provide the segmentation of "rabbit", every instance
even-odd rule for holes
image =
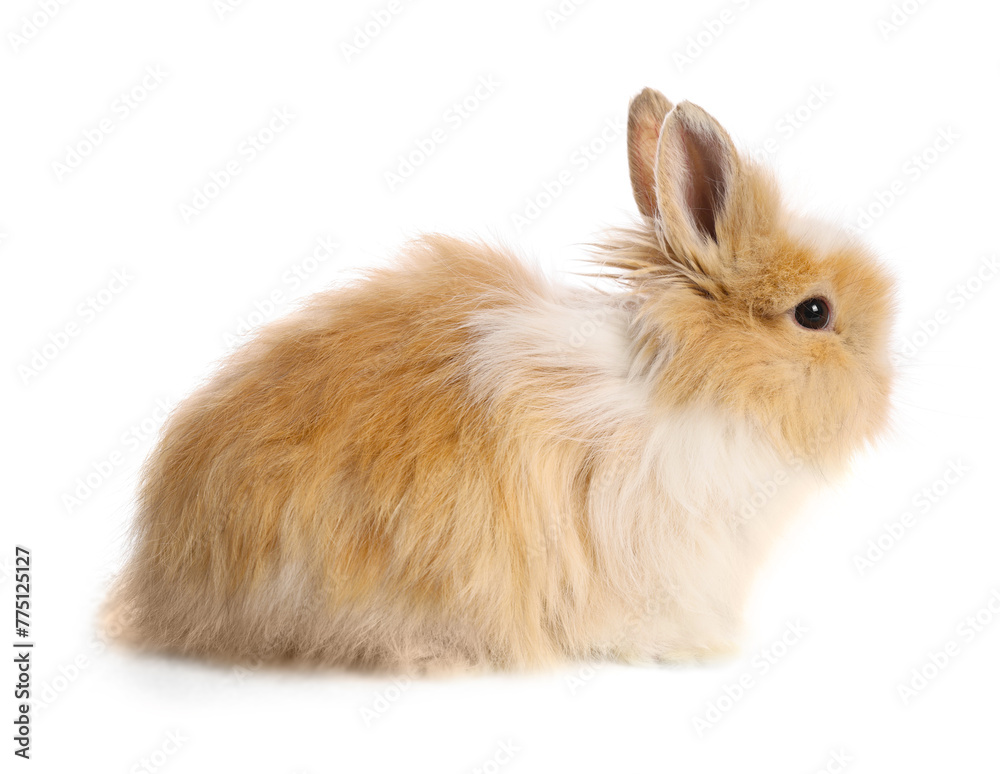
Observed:
[[[391,267],[374,270],[355,283],[315,295],[300,309],[265,326],[172,413],[143,471],[127,563],[116,581],[105,611],[125,640],[143,648],[232,661],[291,661],[364,670],[536,669],[579,659],[647,663],[709,659],[736,651],[753,579],[791,515],[887,427],[893,376],[887,352],[895,286],[889,272],[854,235],[788,210],[768,170],[736,148],[723,126],[699,106],[645,89],[629,102],[627,145],[630,180],[639,215],[631,226],[611,231],[593,245],[596,280],[557,283],[504,248],[435,234],[408,243]]]

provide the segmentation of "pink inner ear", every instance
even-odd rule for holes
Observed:
[[[718,138],[687,126],[681,126],[680,131],[688,174],[684,193],[686,205],[698,230],[718,243],[716,221],[721,212],[725,202],[729,163],[725,148]]]

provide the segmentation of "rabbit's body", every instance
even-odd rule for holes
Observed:
[[[866,324],[837,330],[859,348],[870,385],[819,378],[845,358],[826,333],[800,331],[737,299],[742,275],[704,277],[692,294],[691,277],[670,266],[680,255],[654,217],[606,246],[606,263],[623,271],[623,286],[612,292],[556,285],[503,251],[436,236],[415,243],[399,264],[354,286],[316,296],[305,310],[268,327],[172,416],[146,471],[140,499],[134,554],[115,596],[131,620],[131,636],[140,642],[187,652],[251,658],[301,657],[331,663],[402,668],[469,663],[521,667],[574,657],[673,658],[719,652],[732,646],[754,570],[799,498],[881,424],[887,386],[882,324],[886,283],[867,258],[841,246],[833,288]],[[734,247],[747,263],[772,254],[795,266],[812,260],[809,234],[782,215],[767,179],[747,167],[735,193],[751,201],[769,229]],[[794,272],[753,272],[753,281],[795,299],[811,286]],[[761,330],[774,328],[781,346],[760,345]]]

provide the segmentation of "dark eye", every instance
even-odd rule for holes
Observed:
[[[831,311],[829,303],[824,298],[811,298],[799,304],[794,311],[795,320],[801,326],[808,329],[818,330],[826,328],[830,321]]]

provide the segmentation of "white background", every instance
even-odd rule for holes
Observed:
[[[3,605],[13,603],[13,545],[33,550],[33,758],[17,770],[129,772],[555,771],[996,772],[1000,637],[1000,530],[996,491],[998,279],[984,261],[997,260],[998,6],[988,2],[622,2],[474,4],[433,0],[335,4],[250,0],[232,9],[208,0],[162,3],[11,1],[0,11],[0,259],[4,272],[4,437]],[[743,146],[768,156],[796,203],[863,231],[900,279],[897,345],[902,362],[894,432],[811,505],[783,544],[755,590],[743,654],[725,663],[674,667],[570,666],[553,672],[416,681],[399,690],[390,680],[331,672],[240,671],[107,649],[95,632],[95,610],[121,558],[137,473],[168,408],[207,376],[248,324],[284,313],[302,297],[388,256],[405,239],[427,229],[504,239],[548,270],[567,265],[602,227],[629,222],[633,212],[621,127],[629,97],[647,85],[710,110]],[[292,117],[252,159],[240,145],[265,129],[277,109]],[[12,757],[13,696],[3,689],[4,757]],[[408,171],[399,162],[438,130],[431,154]],[[318,239],[330,236],[340,245],[331,258],[313,262]],[[231,159],[241,166],[226,186],[207,185]],[[547,199],[545,185],[567,170],[572,181]],[[204,210],[185,218],[199,191],[212,195]],[[932,676],[906,698],[916,669]],[[949,645],[952,655],[936,671],[931,657]]]

